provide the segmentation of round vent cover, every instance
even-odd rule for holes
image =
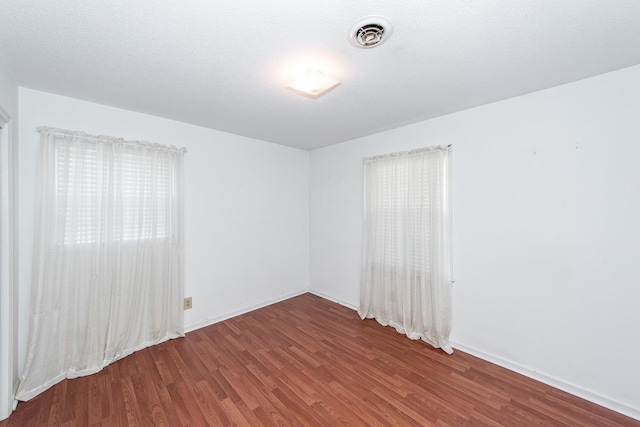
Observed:
[[[386,18],[378,16],[371,16],[362,19],[357,22],[352,29],[349,35],[349,37],[351,44],[359,48],[371,48],[377,46],[385,41],[392,34],[392,28],[390,23]]]

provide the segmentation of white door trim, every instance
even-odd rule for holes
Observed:
[[[17,255],[17,244],[15,230],[15,219],[14,164],[14,147],[11,118],[0,106],[0,420],[7,418],[15,407],[15,392],[17,385],[17,360],[16,299],[17,295],[16,286],[15,264]]]

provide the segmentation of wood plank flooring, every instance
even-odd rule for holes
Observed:
[[[639,422],[459,351],[450,356],[419,341],[412,341],[388,327],[381,326],[373,320],[361,321],[354,311],[310,294],[306,294],[190,333],[183,339],[173,340],[138,352],[110,365],[95,375],[63,381],[30,401],[20,403],[8,420],[0,422],[0,426],[244,426],[261,425],[294,426],[470,426],[640,426]]]

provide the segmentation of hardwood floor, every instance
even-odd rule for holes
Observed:
[[[21,402],[8,420],[0,422],[0,426],[102,426],[313,425],[458,426],[462,425],[513,426],[640,426],[640,422],[522,376],[459,351],[450,356],[419,341],[412,341],[388,327],[383,327],[373,320],[361,321],[354,311],[310,294],[306,294],[190,333],[183,339],[173,340],[138,352],[110,365],[95,375],[64,381],[28,402]]]

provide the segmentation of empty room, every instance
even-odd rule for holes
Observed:
[[[0,3],[0,426],[205,426],[209,425],[640,426],[640,124],[640,2],[634,0],[342,1],[153,1],[5,0]]]

